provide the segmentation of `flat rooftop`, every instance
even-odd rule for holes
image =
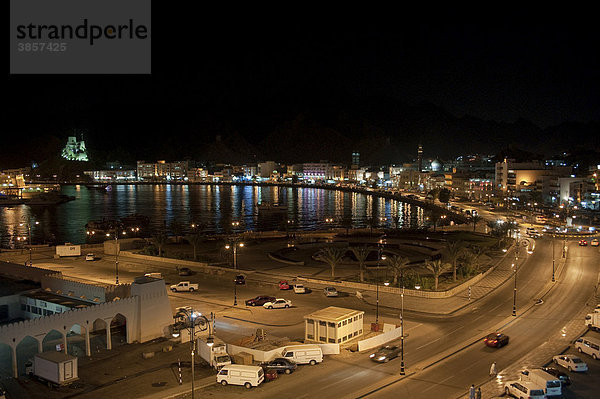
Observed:
[[[304,316],[305,319],[309,318],[314,319],[330,321],[334,322],[341,321],[350,317],[361,314],[364,314],[364,311],[361,311],[350,309],[332,306],[325,308]]]
[[[95,304],[89,301],[85,301],[75,297],[59,295],[54,293],[42,290],[22,294],[22,296],[40,300],[72,308],[81,308],[91,306]]]
[[[0,297],[8,296],[23,293],[21,292],[39,289],[41,285],[32,282],[27,280],[15,279],[8,277],[4,276],[0,276]]]

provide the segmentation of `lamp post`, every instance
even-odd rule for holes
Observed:
[[[118,237],[119,231],[117,227],[115,227],[115,233],[114,231],[115,241],[115,284],[118,285],[119,283],[119,274],[118,270],[119,260],[119,255],[120,249],[119,251]],[[126,235],[126,231],[123,230],[121,234]],[[106,236],[110,238],[110,233],[107,233]]]
[[[517,245],[515,255],[515,261],[513,265],[514,269],[514,280],[513,301],[513,305],[512,316],[516,316],[516,309],[517,287],[517,274],[518,262],[519,246],[518,237],[517,240]]]
[[[404,292],[404,282],[403,284],[401,296],[401,312],[400,316],[401,322],[401,362],[400,375],[405,375],[404,351],[404,333],[403,318],[403,314]]]
[[[380,260],[385,260],[385,256],[383,255],[382,254],[382,240],[380,239],[378,243],[377,267],[376,272],[376,324],[378,324],[379,316],[379,276]]]
[[[553,234],[551,243],[552,247],[552,282],[555,282],[555,259],[554,240],[554,236]]]
[[[30,222],[26,224],[28,231],[29,257],[28,266],[32,266],[32,244],[31,219]],[[36,220],[33,224],[37,225],[40,223]],[[21,223],[18,225],[23,226],[24,224],[25,223]]]
[[[239,237],[234,237],[230,239],[230,243],[226,244],[225,247],[227,249],[232,249],[233,253],[233,265],[234,271],[237,271],[237,251],[238,247],[243,247],[244,243],[239,241]],[[235,278],[234,280],[234,301],[233,305],[237,307],[237,282]]]
[[[378,324],[379,314],[379,272],[381,253],[381,245],[379,241],[378,246],[377,262],[376,275],[376,324]]]
[[[195,335],[200,332],[205,331],[208,329],[209,335],[207,339],[207,346],[212,347],[214,343],[212,332],[212,323],[214,323],[214,314],[211,313],[211,320],[209,321],[205,316],[198,312],[194,312],[192,308],[179,308],[174,318],[176,321],[173,327],[173,336],[175,337],[179,336],[181,328],[188,328],[191,345],[191,371],[192,375],[191,380],[191,397],[194,398],[195,362],[196,339]],[[197,325],[199,326],[199,330],[195,331]],[[184,318],[185,322],[182,321]]]

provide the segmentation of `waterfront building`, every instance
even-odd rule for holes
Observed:
[[[276,162],[272,161],[268,161],[264,162],[258,163],[257,172],[257,174],[260,178],[265,179],[270,179],[273,172],[277,169],[278,165]]]
[[[523,162],[517,162],[511,159],[505,159],[501,162],[497,162],[495,166],[495,188],[498,194],[506,198],[513,198],[517,200],[521,197],[540,197],[540,200],[546,203],[554,203],[559,196],[558,189],[558,178],[571,176],[572,170],[572,166],[559,166],[547,165],[539,161]]]
[[[317,181],[324,181],[333,179],[333,166],[329,162],[325,161],[319,161],[321,162],[309,163],[303,163],[303,176],[304,180]]]
[[[208,170],[204,168],[197,167],[193,167],[188,169],[187,176],[189,182],[203,182],[207,181],[208,177]]]
[[[104,170],[84,171],[84,174],[91,177],[94,181],[105,182],[132,182],[137,180],[137,174],[135,169],[108,169]]]

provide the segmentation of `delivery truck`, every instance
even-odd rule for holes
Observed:
[[[208,344],[206,340],[199,338],[197,342],[199,352],[201,357],[212,367],[217,370],[226,365],[232,364],[231,359],[228,353],[227,354],[226,344],[221,340],[214,336],[212,346]]]
[[[65,245],[57,245],[56,248],[56,254],[58,257],[69,256],[81,256],[81,246],[79,245],[73,245],[69,243],[65,243]]]
[[[36,354],[33,359],[26,364],[26,373],[48,384],[48,386],[65,386],[70,384],[78,379],[78,366],[77,357],[66,354],[63,352],[51,351]]]
[[[593,330],[600,331],[600,313],[594,312],[595,313],[588,314],[585,318],[585,324],[588,328]]]

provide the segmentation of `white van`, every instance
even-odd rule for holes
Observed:
[[[584,353],[590,355],[595,360],[600,359],[600,340],[592,337],[581,337],[575,341],[575,347],[580,353]]]
[[[229,384],[236,385],[243,385],[248,389],[260,385],[264,380],[264,372],[262,367],[258,366],[244,365],[230,364],[222,367],[217,374],[217,382],[224,386]]]
[[[530,399],[545,399],[546,397],[542,388],[537,386],[531,382],[525,381],[509,381],[505,383],[505,391],[506,395],[511,395],[517,398],[521,398],[526,397]]]
[[[558,396],[562,396],[562,385],[560,379],[540,369],[526,369],[521,372],[521,382],[530,382],[536,386],[542,387],[547,397]]]
[[[323,354],[321,348],[317,345],[297,345],[295,346],[291,346],[284,348],[282,355],[285,358],[294,362],[298,364],[309,364],[314,365],[323,361]]]

